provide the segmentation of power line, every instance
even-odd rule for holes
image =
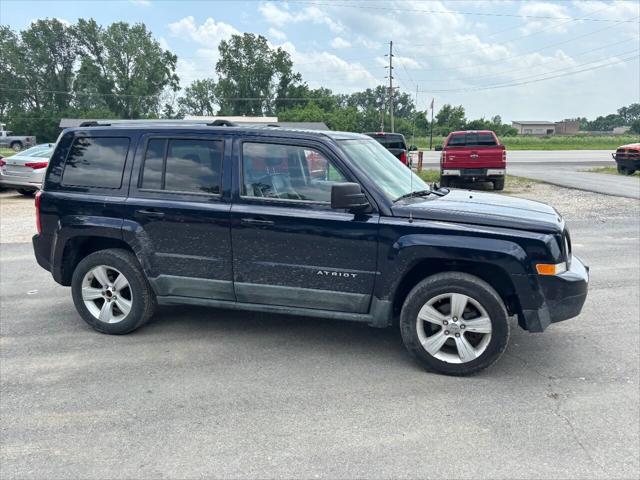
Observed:
[[[475,16],[502,17],[522,18],[533,19],[562,20],[577,20],[599,22],[612,22],[633,23],[634,20],[623,20],[596,18],[565,17],[546,15],[533,15],[511,14],[506,13],[472,12],[449,10],[432,10],[409,8],[396,8],[385,6],[378,7],[369,5],[358,4],[358,5],[338,3],[327,3],[312,1],[288,0],[288,3],[293,3],[310,5],[338,7],[362,9],[391,11],[424,13],[437,14],[444,14],[449,15],[453,14]]]
[[[453,80],[477,80],[477,79],[493,77],[508,75],[508,74],[525,70],[530,70],[534,67],[530,65],[521,68],[504,70],[483,75],[479,75],[459,77],[449,77],[441,79],[427,80],[421,80],[419,79],[415,82],[421,84],[442,83],[449,83]],[[578,57],[618,45],[625,43],[629,43],[628,40],[623,40],[584,51],[572,54],[572,58]],[[565,59],[554,58],[544,62],[539,62],[542,64],[556,63]]]
[[[468,92],[488,90],[505,88],[525,85],[568,76],[591,71],[614,65],[628,62],[633,60],[640,59],[639,55],[634,55],[629,57],[623,58],[616,61],[571,72],[560,74],[538,79],[514,83],[497,84],[479,87],[455,89],[430,90],[428,93],[455,93]]]

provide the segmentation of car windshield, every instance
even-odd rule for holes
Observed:
[[[388,199],[392,201],[411,192],[428,191],[429,187],[423,180],[404,165],[392,154],[376,141],[372,139],[358,139],[356,140],[340,140],[339,144],[352,161],[358,165],[372,181],[382,189]]]

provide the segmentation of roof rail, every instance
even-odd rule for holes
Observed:
[[[208,126],[224,126],[231,127],[238,126],[237,124],[228,120],[222,119],[218,119],[214,121],[206,124]]]
[[[86,127],[101,126],[99,125],[106,126],[110,126],[110,124],[103,124],[93,120],[94,121],[88,121],[80,123],[79,127]]]

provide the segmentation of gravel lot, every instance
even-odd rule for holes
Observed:
[[[7,191],[0,194],[0,477],[5,478],[339,478],[638,478],[640,474],[640,287],[640,203],[636,201],[522,181],[508,187],[509,193],[553,204],[567,218],[576,252],[591,266],[590,294],[581,317],[552,326],[543,334],[529,334],[514,327],[506,355],[491,369],[471,378],[452,378],[427,374],[407,355],[396,330],[375,330],[362,325],[294,317],[192,308],[163,308],[143,330],[124,337],[100,335],[87,328],[75,312],[68,289],[57,285],[34,261],[29,241],[34,229],[33,201]]]

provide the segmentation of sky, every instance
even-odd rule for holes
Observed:
[[[182,1],[173,0],[51,1],[0,0],[0,23],[21,31],[37,18],[55,18],[72,23],[78,19],[91,17],[104,26],[116,21],[144,22],[163,47],[178,55],[178,74],[184,87],[195,79],[214,77],[218,43],[234,34],[249,32],[264,35],[274,47],[283,47],[291,56],[295,68],[311,88],[325,87],[339,93],[348,93],[383,84],[387,86],[389,42],[394,46],[394,85],[417,98],[418,109],[424,110],[434,100],[436,113],[444,103],[465,106],[468,119],[500,115],[504,121],[523,120],[557,120],[576,117],[593,118],[615,112],[621,106],[640,101],[640,0],[587,1],[435,0],[299,0],[277,1],[254,0]]]

